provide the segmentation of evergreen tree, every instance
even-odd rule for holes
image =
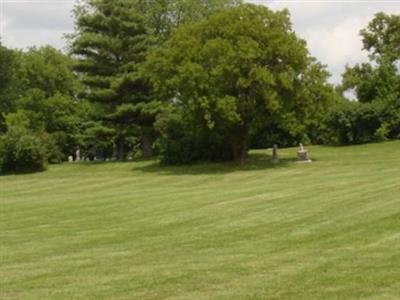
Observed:
[[[140,10],[140,0],[84,0],[75,8],[76,26],[76,32],[71,37],[71,53],[77,57],[77,63],[74,69],[80,74],[81,81],[86,87],[82,96],[95,103],[100,104],[102,113],[99,117],[104,126],[114,129],[116,133],[115,139],[117,146],[117,155],[119,160],[124,160],[126,156],[126,147],[128,137],[138,130],[142,136],[147,133],[146,127],[151,127],[153,121],[143,117],[143,112],[151,101],[151,89],[140,72],[140,67],[152,42],[146,23],[146,18]]]

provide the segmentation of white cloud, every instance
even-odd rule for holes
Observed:
[[[323,64],[327,64],[333,76],[332,81],[336,82],[340,81],[340,76],[346,64],[352,65],[359,62],[368,60],[368,53],[362,50],[362,43],[359,34],[359,30],[367,25],[370,19],[371,18],[359,17],[354,17],[345,20],[335,26],[324,27],[308,29],[303,34],[303,36],[307,42],[311,53],[320,60]]]
[[[2,8],[2,19],[3,25],[1,34],[3,43],[9,47],[18,48],[25,48],[31,46],[38,46],[50,44],[58,48],[65,48],[65,40],[62,39],[64,33],[72,32],[73,27],[72,9],[74,5],[74,0],[55,0],[51,1],[47,0],[0,0]]]
[[[266,5],[275,10],[286,8],[290,11],[294,28],[298,35],[307,41],[311,54],[323,63],[328,65],[328,69],[333,75],[331,81],[335,83],[340,82],[340,76],[344,69],[346,63],[353,64],[367,60],[367,53],[363,52],[359,31],[366,26],[376,13],[380,11],[396,14],[400,14],[400,0],[249,0],[249,2]],[[0,16],[0,24],[3,29],[1,42],[10,47],[24,48],[28,46],[50,44],[59,48],[65,47],[66,43],[62,38],[63,33],[73,32],[73,20],[70,16],[75,0],[0,0],[3,10],[3,17]]]
[[[291,14],[293,24],[295,30],[301,38],[306,39],[311,54],[324,64],[328,64],[328,69],[332,75],[331,82],[335,83],[339,83],[346,64],[352,65],[368,60],[368,54],[362,50],[362,43],[359,34],[360,30],[366,27],[369,21],[373,18],[375,14],[381,11],[396,14],[400,13],[400,1],[370,0],[359,0],[355,1],[349,0],[305,0],[301,1],[291,0],[274,0],[270,1],[256,0],[251,1],[266,5],[274,10],[288,8]]]

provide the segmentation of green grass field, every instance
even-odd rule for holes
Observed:
[[[160,167],[153,161],[94,164],[67,164],[51,167],[48,171],[38,174],[0,177],[1,229],[0,299],[280,299],[367,299],[371,300],[400,299],[400,141],[350,147],[309,147],[310,153],[315,162],[311,164],[295,164],[296,149],[281,150],[281,165],[270,165],[267,151],[252,151],[249,163],[239,167],[232,164],[211,164],[186,167]]]

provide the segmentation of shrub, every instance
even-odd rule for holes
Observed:
[[[30,172],[43,171],[46,167],[47,157],[47,151],[46,147],[39,137],[31,132],[22,127],[11,127],[5,135],[3,135],[1,139],[0,156],[1,171],[5,173],[10,172],[15,172],[19,173],[24,172]]]
[[[371,103],[347,102],[341,104],[337,106],[329,112],[325,120],[325,126],[328,128],[325,137],[325,142],[344,145],[353,144],[357,144],[381,141],[392,138],[396,135],[396,131],[400,122],[396,118],[397,111],[382,101],[375,101]]]
[[[48,157],[48,149],[45,138],[43,140],[43,135],[39,135],[29,129],[30,125],[29,119],[24,111],[17,111],[16,113],[12,113],[5,116],[7,131],[4,135],[0,136],[0,169],[2,173],[9,172],[30,172],[41,171],[45,169]]]
[[[387,104],[382,111],[382,120],[384,120],[384,124],[386,128],[387,132],[387,137],[390,139],[400,139],[400,98],[396,99],[397,100],[392,99],[388,106]]]

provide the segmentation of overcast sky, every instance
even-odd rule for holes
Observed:
[[[332,75],[331,81],[337,83],[340,79],[340,75],[343,71],[346,63],[352,64],[366,60],[366,53],[361,51],[362,45],[358,34],[360,29],[364,28],[377,12],[382,11],[396,14],[400,14],[400,0],[360,0],[356,1],[346,0],[285,0],[251,0],[250,2],[266,5],[273,9],[288,8],[291,14],[295,29],[299,36],[307,41],[311,54],[327,65]],[[73,31],[73,20],[71,16],[71,10],[74,4],[74,0],[0,0],[0,35],[2,39],[2,43],[9,47],[22,48],[34,45],[38,46],[49,44],[61,49],[66,45],[63,34]]]

